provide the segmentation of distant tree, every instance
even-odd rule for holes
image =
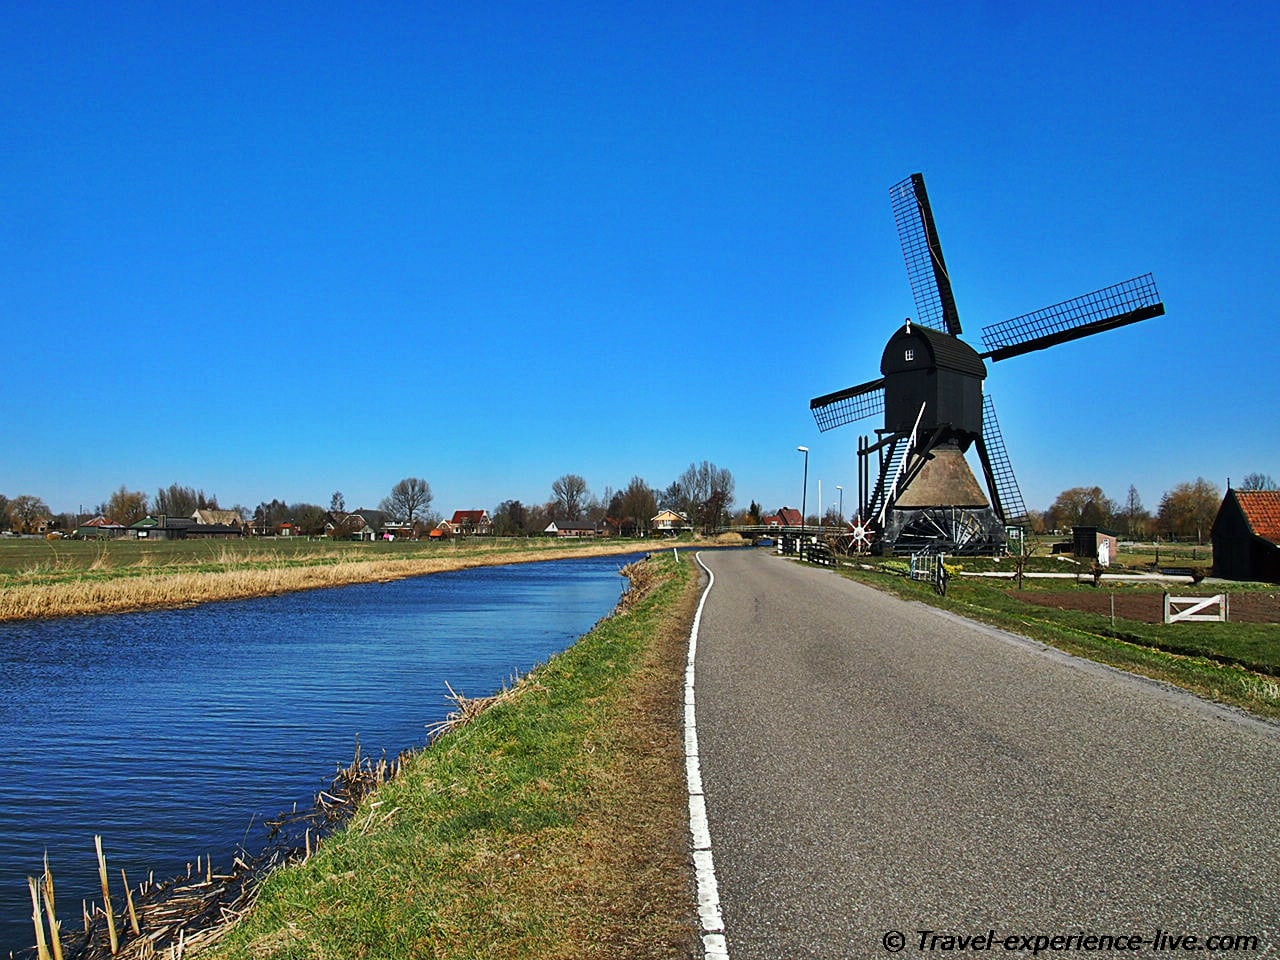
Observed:
[[[529,535],[537,535],[542,534],[555,517],[556,504],[551,502],[544,504],[526,506],[526,529]]]
[[[1046,533],[1049,529],[1045,513],[1040,511],[1032,510],[1028,510],[1026,516],[1026,526],[1032,534],[1039,535]]]
[[[381,502],[380,509],[393,516],[396,520],[411,524],[426,518],[433,496],[429,483],[421,478],[412,477],[401,480],[392,488],[390,495]]]
[[[657,495],[647,482],[638,476],[633,476],[626,487],[618,496],[619,501],[616,518],[632,527],[636,533],[643,535],[648,534],[650,522],[658,511]]]
[[[341,491],[336,491],[332,494],[329,509],[331,512],[345,513],[345,499]]]
[[[303,536],[317,536],[322,534],[327,515],[325,509],[318,505],[302,502],[289,505],[288,512],[291,521]]]
[[[0,530],[6,530],[10,529],[11,520],[9,512],[10,508],[10,500],[6,497],[0,494]]]
[[[746,513],[746,522],[753,525],[761,525],[763,516],[763,507],[752,499]]]
[[[507,500],[499,504],[494,510],[492,516],[494,527],[495,535],[507,537],[524,536],[531,532],[527,526],[527,510],[519,500]]]
[[[47,504],[39,497],[32,495],[21,495],[8,502],[8,512],[11,530],[20,533],[32,533],[41,519],[51,519],[51,511]]]
[[[1144,508],[1139,494],[1135,486],[1130,485],[1124,505],[1117,517],[1123,522],[1125,533],[1130,539],[1144,537],[1149,534],[1151,525],[1151,514]]]
[[[255,530],[262,535],[269,535],[274,534],[280,525],[290,520],[290,512],[287,503],[279,499],[273,499],[272,501],[260,503],[254,512],[252,523]]]
[[[130,491],[123,485],[97,510],[113,522],[127,526],[146,518],[149,512],[148,497],[143,491]]]
[[[1115,506],[1113,501],[1106,497],[1100,487],[1073,487],[1062,492],[1047,511],[1047,521],[1052,529],[1064,530],[1077,525],[1094,526],[1109,526],[1115,515]]]
[[[178,517],[190,517],[196,510],[211,509],[218,509],[216,496],[206,496],[205,491],[175,484],[157,491],[153,506],[154,512],[158,515]]]
[[[1179,484],[1162,497],[1157,517],[1160,529],[1168,536],[1179,539],[1195,538],[1200,544],[1213,521],[1221,502],[1221,495],[1217,487],[1200,476],[1193,482]]]
[[[688,515],[690,511],[689,494],[682,485],[678,477],[658,494],[658,504],[660,509],[669,510]]]
[[[552,487],[556,519],[575,521],[582,519],[588,493],[587,483],[582,476],[575,474],[566,474],[554,481]]]
[[[1245,475],[1238,489],[1244,491],[1272,491],[1280,489],[1276,482],[1268,473],[1250,473]]]
[[[734,480],[731,472],[708,461],[704,461],[700,464],[691,463],[689,467],[668,489],[674,493],[673,499],[681,505],[670,507],[689,516],[692,523],[706,533],[711,533],[722,524],[734,500]]]

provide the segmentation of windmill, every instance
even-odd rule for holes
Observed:
[[[1008,526],[1025,519],[1026,510],[1009,461],[990,396],[983,392],[987,360],[997,362],[1161,315],[1166,312],[1150,273],[982,329],[982,354],[960,338],[962,330],[922,174],[916,173],[891,188],[890,196],[917,313],[891,336],[881,359],[881,378],[813,399],[809,405],[822,432],[883,413],[885,427],[875,430],[876,438],[860,437],[858,447],[859,510],[850,539],[883,553],[921,551],[972,554],[999,551],[1006,542]],[[964,456],[974,446],[985,478],[985,491]]]

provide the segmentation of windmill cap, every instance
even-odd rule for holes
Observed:
[[[880,369],[885,376],[911,369],[922,369],[930,367],[952,370],[982,379],[987,375],[986,365],[977,352],[965,342],[944,332],[910,322],[905,324],[890,338],[883,354]],[[907,350],[914,350],[911,360],[905,359]]]

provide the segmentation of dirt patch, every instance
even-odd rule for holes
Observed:
[[[1027,591],[1016,594],[1020,599],[1035,605],[1065,610],[1079,611],[1109,616],[1111,612],[1112,594],[1105,589],[1083,590],[1068,591]],[[1229,594],[1229,619],[1234,622],[1249,623],[1280,623],[1280,590],[1274,593],[1249,591]],[[1118,593],[1114,593],[1115,617],[1146,623],[1161,623],[1163,619],[1163,596],[1158,593]],[[1196,593],[1178,593],[1177,596],[1214,595],[1200,591]]]

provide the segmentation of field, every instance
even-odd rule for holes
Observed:
[[[663,541],[627,541],[481,538],[446,543],[414,542],[367,542],[289,539],[150,541],[120,540],[104,542],[2,538],[0,542],[0,621],[178,606],[217,600],[269,595],[312,588],[406,577],[476,566],[650,550],[663,546]]]

